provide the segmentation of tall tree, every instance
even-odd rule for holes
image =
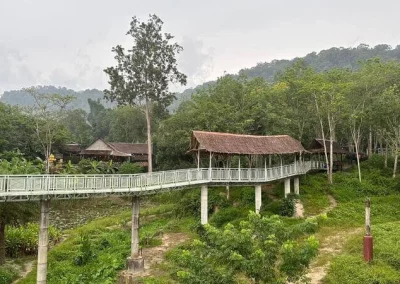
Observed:
[[[75,98],[71,96],[63,96],[56,94],[45,94],[39,93],[34,87],[25,90],[34,98],[35,105],[29,109],[31,113],[35,126],[34,133],[42,148],[46,163],[46,174],[50,173],[50,167],[49,158],[53,148],[53,145],[57,142],[63,143],[67,137],[67,132],[62,122],[65,120],[66,112],[68,104]]]
[[[131,36],[133,40],[133,46],[127,52],[122,46],[118,45],[111,50],[115,53],[117,65],[104,70],[109,77],[110,89],[104,91],[106,98],[112,101],[116,101],[120,105],[143,105],[146,118],[148,151],[148,171],[152,172],[152,148],[151,125],[151,107],[153,102],[166,107],[171,104],[174,96],[169,89],[169,83],[175,83],[186,84],[186,76],[178,70],[176,56],[184,49],[176,43],[169,43],[174,38],[170,33],[162,33],[163,21],[155,15],[150,15],[147,22],[140,22],[138,18],[133,17],[127,35]]]

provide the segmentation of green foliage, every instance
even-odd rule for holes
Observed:
[[[119,168],[118,173],[121,174],[133,174],[142,173],[144,172],[144,168],[137,164],[136,163],[124,162],[124,164],[123,162]]]
[[[295,196],[289,195],[287,197],[283,199],[279,212],[281,216],[286,216],[291,217],[294,215],[295,211],[295,207],[296,201]]]
[[[211,224],[217,227],[221,227],[226,224],[233,221],[238,222],[241,220],[246,218],[248,213],[248,210],[243,210],[242,208],[234,207],[228,207],[222,209],[215,213],[214,213],[210,219],[210,224]]]
[[[81,235],[79,253],[75,258],[74,260],[74,264],[78,266],[82,266],[88,264],[88,263],[96,258],[96,254],[93,251],[91,242],[88,235],[84,234],[85,235]],[[108,240],[107,239],[103,239],[100,241],[100,245],[103,249],[104,248],[108,247],[110,244]]]
[[[13,282],[19,275],[18,271],[12,266],[7,264],[0,267],[0,284],[6,284],[13,283]]]
[[[68,239],[55,246],[49,251],[48,258],[48,283],[66,283],[70,284],[87,283],[115,283],[118,271],[122,270],[125,267],[126,259],[130,252],[130,226],[126,225],[131,219],[131,211],[127,211],[117,215],[98,219],[78,228],[66,231],[69,236]],[[171,211],[171,204],[161,204],[161,205],[142,210],[140,214],[142,219],[140,231],[140,237],[142,241],[141,246],[152,246],[161,244],[159,240],[162,233],[168,229],[169,220],[161,216],[155,220],[146,221],[146,217],[150,215],[156,215]],[[34,270],[29,274],[27,278],[21,280],[21,284],[36,283],[36,271]],[[147,245],[146,242],[146,236],[153,236]]]
[[[205,226],[200,240],[195,240],[190,247],[174,250],[168,255],[169,259],[177,265],[177,270],[175,276],[177,280],[183,283],[235,283],[234,279],[237,275],[242,274],[249,278],[253,278],[256,282],[271,283],[285,283],[285,279],[297,280],[308,265],[311,259],[316,255],[318,248],[318,242],[312,237],[301,243],[290,239],[290,226],[286,227],[278,216],[262,217],[250,212],[246,221],[242,221],[238,227],[228,224],[221,230],[209,225]],[[283,256],[284,262],[277,261]],[[275,269],[277,265],[279,269]]]
[[[201,203],[200,196],[200,189],[195,189],[191,190],[185,190],[182,194],[177,202],[177,205],[175,213],[177,217],[190,216],[200,216]],[[219,209],[227,207],[230,203],[226,200],[226,196],[220,190],[220,188],[213,188],[208,190],[208,212],[213,213],[215,209]]]
[[[38,243],[38,234],[39,228],[38,224],[34,223],[29,223],[19,226],[6,226],[6,251],[8,256],[14,257],[18,257],[26,255],[33,255],[37,253]],[[49,226],[49,241],[51,245],[53,245],[59,242],[61,238],[61,232],[54,228],[55,227]]]
[[[372,263],[368,264],[364,262],[360,256],[362,249],[361,235],[354,236],[346,243],[346,253],[339,256],[334,259],[332,264],[329,269],[326,277],[324,283],[399,283],[400,281],[400,257],[398,253],[399,248],[400,222],[392,222],[373,226],[374,248],[374,259]]]

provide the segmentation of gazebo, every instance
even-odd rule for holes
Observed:
[[[249,167],[267,167],[267,159],[270,168],[274,161],[274,156],[279,156],[280,165],[283,165],[283,160],[292,157],[295,162],[297,158],[301,159],[302,155],[307,152],[299,141],[288,135],[279,135],[265,136],[214,132],[198,131],[193,131],[191,139],[189,152],[195,154],[197,162],[197,167],[200,168],[201,158],[207,157],[209,166],[211,169],[213,161],[219,166],[222,162],[223,167],[231,167],[232,161],[232,157],[238,156],[238,167],[240,170],[241,164],[241,158],[246,156]]]
[[[308,151],[314,156],[316,156],[318,161],[321,161],[321,155],[322,157],[322,161],[324,160],[323,156],[325,155],[325,149],[326,147],[326,152],[329,157],[330,153],[330,144],[331,140],[327,140],[319,139],[318,138],[313,140],[308,148]],[[336,157],[336,161],[334,161],[334,168],[339,169],[341,170],[343,166],[343,155],[345,155],[349,153],[348,151],[343,149],[336,141],[332,141],[332,148],[333,148],[332,152]],[[324,141],[325,143],[325,148],[324,145]]]

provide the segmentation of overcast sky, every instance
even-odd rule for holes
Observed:
[[[181,70],[189,76],[189,87],[220,77],[225,72],[234,73],[244,68],[275,59],[288,59],[335,46],[340,47],[356,46],[361,42],[372,46],[381,43],[387,43],[394,47],[400,43],[400,18],[398,14],[400,10],[400,1],[392,0],[274,0],[247,0],[204,0],[200,1],[152,0],[0,0],[0,94],[6,90],[15,89],[40,84],[63,86],[77,90],[92,88],[107,89],[107,78],[102,69],[115,64],[111,48],[118,44],[128,47],[131,40],[125,34],[128,29],[131,17],[135,15],[144,21],[150,13],[156,13],[164,22],[164,30],[174,35],[176,39],[185,49],[179,60]]]

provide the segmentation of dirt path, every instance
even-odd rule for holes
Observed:
[[[188,240],[188,236],[182,233],[165,233],[162,238],[162,245],[155,247],[143,249],[143,255],[145,258],[145,272],[142,276],[147,276],[155,274],[155,267],[164,260],[165,252],[171,248],[177,246],[182,243]]]
[[[132,274],[126,271],[121,272],[120,277],[120,283],[136,283],[137,279],[148,276],[155,276],[160,273],[157,269],[157,265],[161,263],[164,259],[166,251],[184,242],[190,238],[187,235],[182,233],[165,233],[162,238],[162,245],[155,247],[143,249],[142,253],[144,258],[145,272]]]
[[[309,271],[306,276],[311,280],[310,284],[319,284],[325,276],[329,267],[331,261],[333,257],[341,253],[345,244],[349,237],[362,232],[363,228],[352,228],[336,232],[334,228],[325,228],[325,231],[323,228],[317,235],[320,245],[319,253],[315,260],[311,263]],[[337,207],[337,202],[332,195],[328,195],[328,197],[330,204],[321,214],[325,214]]]
[[[21,280],[25,278],[33,269],[34,263],[36,261],[32,260],[27,262],[24,265],[24,269],[20,272],[19,277],[18,279],[11,283],[13,284],[17,283]]]

